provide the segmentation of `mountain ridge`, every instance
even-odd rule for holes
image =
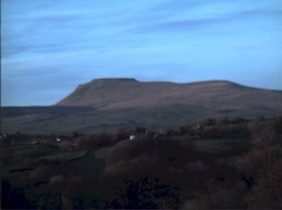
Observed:
[[[163,105],[177,103],[190,105],[199,104],[203,105],[216,100],[221,104],[227,103],[231,103],[233,99],[241,100],[240,104],[249,101],[248,97],[259,104],[264,104],[264,101],[259,99],[267,99],[271,98],[271,100],[278,95],[281,97],[282,91],[281,92],[248,87],[232,82],[225,80],[216,80],[188,83],[179,83],[162,81],[158,82],[142,82],[132,78],[109,78],[107,79],[99,79],[93,80],[85,84],[80,85],[68,96],[54,105],[57,106],[89,106],[94,107],[100,110],[106,110],[130,108],[158,107]],[[258,98],[255,96],[257,95],[261,96]]]
[[[113,130],[126,127],[149,126],[153,125],[156,126],[175,127],[183,125],[187,123],[209,118],[228,117],[233,118],[242,117],[248,119],[253,119],[262,115],[269,117],[282,116],[282,91],[277,91],[253,88],[244,86],[239,84],[224,80],[217,80],[189,83],[157,82],[143,82],[130,78],[106,79],[93,80],[77,87],[73,92],[56,104],[52,106],[30,107],[1,107],[1,113],[2,123],[1,132],[15,133],[19,131],[24,133],[57,134],[57,133],[68,134],[74,131],[80,131],[89,133]]]
[[[94,79],[88,82],[81,84],[77,85],[76,89],[77,88],[80,86],[89,85],[94,83],[98,83],[102,84],[104,82],[131,82],[147,84],[150,83],[163,83],[181,85],[191,85],[210,84],[216,84],[214,83],[221,84],[232,85],[249,88],[262,90],[266,90],[282,92],[282,90],[274,89],[270,89],[259,87],[255,87],[247,85],[239,84],[241,83],[234,82],[230,80],[220,79],[207,80],[190,82],[184,82],[168,81],[164,80],[156,81],[142,81],[134,78],[126,77],[117,77],[115,78],[102,78]]]
[[[75,88],[78,88],[82,86],[93,85],[97,84],[98,85],[104,85],[108,83],[112,83],[121,84],[126,82],[127,84],[130,83],[128,82],[138,84],[136,83],[143,84],[166,84],[185,85],[190,85],[209,84],[220,84],[244,86],[237,83],[227,80],[211,80],[192,82],[182,82],[164,81],[141,81],[134,78],[103,78],[99,79],[94,79],[86,83],[80,84]]]

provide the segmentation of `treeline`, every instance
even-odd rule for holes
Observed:
[[[185,125],[178,128],[172,128],[152,126],[147,127],[125,128],[118,129],[116,132],[104,132],[96,134],[88,135],[81,133],[74,132],[74,138],[78,137],[80,143],[87,146],[94,147],[101,147],[113,145],[118,142],[122,140],[129,139],[130,135],[134,135],[140,139],[152,139],[160,137],[166,137],[185,136],[189,139],[193,139],[214,138],[216,139],[221,138],[234,138],[232,139],[241,138],[250,138],[250,130],[248,126],[250,120],[242,118],[231,118],[225,117],[223,118],[213,118],[203,119],[203,120]],[[264,119],[266,118],[260,117],[259,119]]]
[[[203,193],[192,199],[188,199],[183,208],[186,209],[229,209],[233,208],[244,209],[277,209],[282,207],[282,154],[282,117],[270,119],[265,119],[263,116],[257,119],[248,123],[248,129],[251,135],[252,147],[245,153],[232,159],[231,162],[237,169],[241,176],[241,181],[238,181],[236,184],[228,186],[228,182],[222,185],[211,184],[208,189],[207,192]]]

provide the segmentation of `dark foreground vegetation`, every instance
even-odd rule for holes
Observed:
[[[113,133],[102,133],[90,135],[74,132],[72,136],[38,136],[19,133],[15,135],[1,134],[1,203],[3,209],[102,209],[110,208],[127,209],[187,209],[276,208],[282,208],[282,117],[266,119],[261,117],[255,120],[251,121],[240,118],[234,119],[223,118],[219,119],[209,119],[194,123],[175,129],[156,128],[158,127],[121,129]]]

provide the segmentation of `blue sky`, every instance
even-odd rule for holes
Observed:
[[[218,79],[230,80],[245,85],[264,88],[282,90],[282,0],[276,0],[144,0],[140,1],[124,0],[1,0],[2,7],[1,40],[2,60],[1,64],[2,84],[2,105],[8,106],[41,105],[49,105],[53,104],[67,95],[80,83],[84,83],[96,78],[113,77],[133,77],[142,81],[164,81],[187,82]]]

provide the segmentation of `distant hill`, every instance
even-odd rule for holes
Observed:
[[[140,82],[134,79],[98,79],[86,84],[78,86],[74,92],[55,105],[57,106],[89,106],[97,108],[99,110],[110,110],[134,108],[154,108],[177,104],[193,106],[199,106],[205,109],[216,111],[233,111],[247,109],[261,109],[282,110],[282,91],[274,91],[245,87],[241,85],[227,81],[212,81],[192,83],[186,83],[182,84],[167,82]]]
[[[53,106],[47,107],[10,107],[2,108],[2,117],[3,123],[2,130],[6,132],[15,132],[19,130],[23,132],[48,133],[67,133],[77,130],[88,132],[94,132],[104,130],[110,130],[122,127],[137,126],[178,126],[187,122],[201,119],[209,117],[220,117],[224,116],[253,118],[261,115],[270,116],[282,115],[282,91],[267,90],[247,87],[228,81],[209,81],[192,83],[152,82],[141,82],[134,79],[126,78],[121,78],[117,79],[98,79],[79,86],[68,96]]]

